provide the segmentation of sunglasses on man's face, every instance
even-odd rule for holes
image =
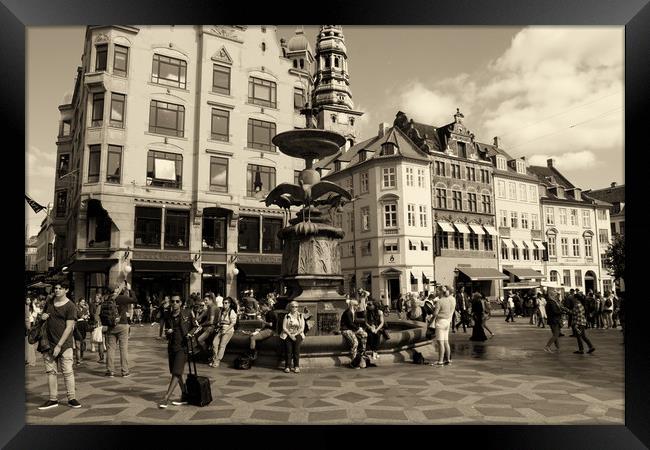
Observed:
[[[179,304],[183,302],[180,300],[172,300],[172,303],[177,303]]]

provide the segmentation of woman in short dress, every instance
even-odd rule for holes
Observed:
[[[293,360],[294,370],[295,373],[300,373],[299,361],[300,357],[300,346],[305,337],[304,332],[305,323],[303,316],[299,311],[299,305],[297,301],[293,301],[288,304],[289,311],[285,316],[283,320],[282,331],[280,338],[284,341],[286,350],[285,357],[285,365],[284,372],[289,374],[291,363]]]
[[[451,364],[451,351],[449,343],[449,331],[451,323],[451,319],[455,309],[456,301],[449,286],[442,287],[442,297],[435,303],[434,312],[435,327],[434,348],[438,347],[439,356],[438,361],[430,365],[441,366],[447,364]]]
[[[215,368],[219,367],[221,361],[225,353],[226,347],[234,333],[234,328],[237,322],[237,305],[231,297],[226,297],[223,301],[223,308],[220,313],[215,336],[213,340],[213,359],[209,366]]]

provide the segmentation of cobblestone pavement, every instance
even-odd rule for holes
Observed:
[[[88,352],[83,366],[75,370],[78,400],[84,405],[80,410],[65,406],[65,391],[61,375],[59,383],[60,407],[40,412],[37,407],[47,399],[47,382],[40,354],[36,367],[26,367],[26,422],[30,424],[287,424],[387,423],[406,424],[624,424],[624,349],[620,330],[587,330],[597,350],[593,354],[575,355],[576,340],[568,336],[561,338],[562,351],[556,354],[544,353],[543,347],[550,334],[549,329],[536,328],[523,318],[507,325],[499,314],[487,323],[497,335],[484,343],[477,344],[469,341],[470,332],[451,334],[453,365],[438,367],[378,361],[378,367],[356,370],[343,367],[317,368],[305,363],[301,374],[286,374],[275,368],[256,366],[247,371],[239,371],[226,364],[216,370],[199,364],[199,374],[211,376],[213,401],[208,407],[171,406],[166,410],[157,409],[156,401],[161,400],[169,379],[165,344],[157,339],[158,327],[133,327],[129,346],[132,377],[104,378],[104,365],[96,362],[97,354]]]

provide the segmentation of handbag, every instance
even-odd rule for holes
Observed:
[[[91,339],[92,343],[101,344],[103,341],[102,325],[98,326],[93,330]]]
[[[42,321],[39,321],[33,325],[30,329],[28,333],[28,340],[29,344],[33,344],[37,343],[41,339],[41,335],[43,330],[42,325],[46,322]]]

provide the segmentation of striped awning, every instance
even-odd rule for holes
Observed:
[[[423,245],[427,246],[431,246],[432,244],[431,240],[430,239],[422,238],[421,241]]]
[[[521,240],[511,239],[511,240],[515,247],[522,249],[524,248],[523,243]]]
[[[427,280],[432,281],[433,279],[433,269],[423,269],[422,272],[423,275]]]
[[[477,224],[469,224],[469,226],[474,234],[480,235],[484,235],[485,233],[482,226]]]
[[[514,247],[511,240],[509,239],[502,238],[501,241],[506,247],[506,248],[510,249],[514,248]]]
[[[483,227],[486,231],[489,234],[493,236],[498,236],[498,232],[497,232],[496,228],[493,227],[488,225],[484,225]]]
[[[529,249],[531,249],[531,250],[536,248],[532,241],[524,240],[523,241],[524,245]]]
[[[457,231],[461,233],[468,234],[472,233],[470,231],[470,230],[467,225],[458,222],[454,222],[453,224]]]
[[[437,221],[437,222],[441,229],[445,232],[449,232],[453,233],[455,231],[451,224],[449,222],[443,221]]]
[[[533,241],[533,242],[537,248],[537,249],[541,250],[545,250],[546,249],[542,241]]]
[[[391,238],[387,239],[384,239],[384,244],[385,246],[390,245],[398,245],[398,239],[396,238]]]

